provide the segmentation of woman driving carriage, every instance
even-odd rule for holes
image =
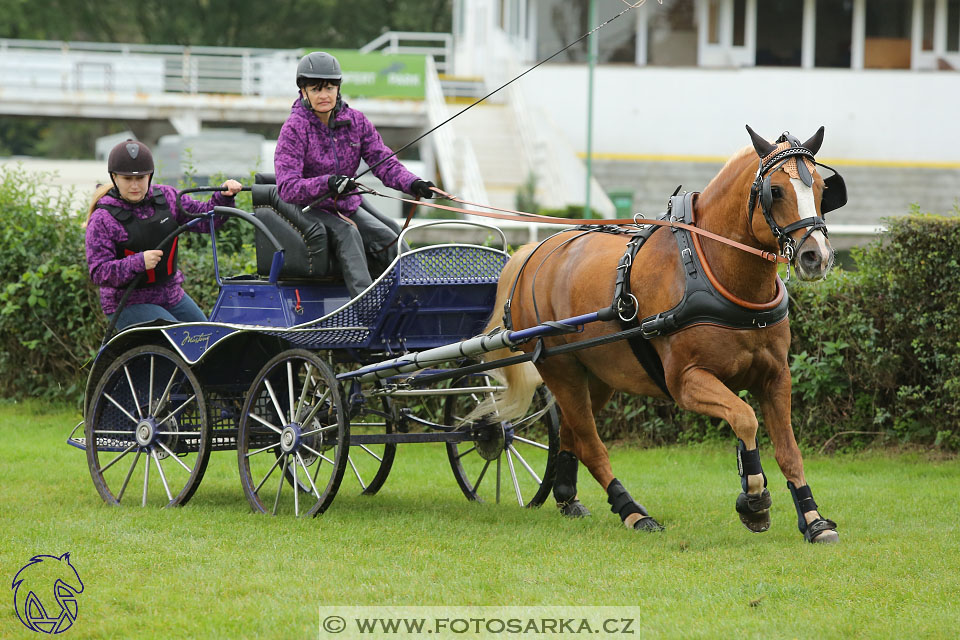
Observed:
[[[156,247],[169,233],[188,221],[177,210],[175,188],[165,185],[151,185],[155,164],[149,147],[137,141],[128,140],[115,146],[110,153],[107,167],[112,183],[103,185],[95,192],[86,223],[86,254],[91,280],[99,286],[102,310],[112,320],[127,287],[140,273],[146,273],[117,318],[116,329],[157,319],[186,322],[202,322],[208,318],[182,287],[184,276],[177,268],[177,239],[165,251]],[[202,213],[217,205],[234,206],[234,196],[243,186],[236,180],[227,180],[222,185],[223,191],[214,194],[208,203],[186,197],[182,199],[182,208],[191,213]],[[191,230],[208,233],[210,222],[205,220],[196,224]],[[224,220],[213,222],[216,229]]]
[[[423,198],[434,198],[433,183],[421,179],[406,169],[392,154],[371,122],[360,112],[349,107],[339,94],[342,77],[340,65],[336,58],[326,52],[313,52],[303,57],[298,64],[296,81],[300,94],[281,130],[275,152],[275,172],[280,197],[287,202],[302,206],[309,205],[323,217],[351,296],[355,297],[372,283],[365,252],[378,253],[389,263],[396,255],[396,232],[368,212],[358,209],[361,202],[354,180],[361,159],[371,167],[374,174],[387,186]]]

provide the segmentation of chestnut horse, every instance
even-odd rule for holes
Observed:
[[[803,144],[786,133],[773,145],[747,127],[754,144],[733,156],[700,194],[691,198],[693,226],[766,253],[766,258],[696,233],[688,236],[713,287],[727,300],[749,313],[778,307],[783,310],[776,322],[734,327],[701,319],[651,337],[649,342],[663,366],[659,384],[622,340],[501,369],[507,388],[494,402],[502,420],[521,413],[541,380],[553,394],[562,414],[554,495],[563,514],[575,517],[590,514],[575,496],[578,460],[607,492],[611,508],[628,528],[659,531],[663,527],[625,490],[612,471],[606,447],[599,438],[594,417],[616,390],[655,397],[672,397],[680,408],[725,420],[738,438],[737,454],[742,490],[735,504],[741,520],[753,532],[768,529],[771,500],[757,447],[758,420],[752,407],[737,394],[746,389],[758,402],[779,464],[798,511],[798,527],[809,542],[837,542],[836,523],[821,517],[807,482],[791,423],[791,378],[788,363],[790,332],[784,291],[775,260],[779,254],[803,281],[824,278],[834,259],[821,214],[847,201],[842,180],[837,174],[827,179],[828,197],[814,157],[823,140],[823,128]],[[612,233],[567,232],[519,249],[501,273],[495,309],[508,308],[514,330],[530,327],[542,321],[568,318],[611,306],[618,266],[630,236]],[[684,300],[687,266],[672,232],[652,233],[633,258],[628,280],[637,318],[651,318]],[[614,333],[624,327],[616,321],[587,323],[582,331],[545,339],[545,349]],[[486,332],[504,325],[495,311]],[[506,355],[503,350],[486,355],[490,361]],[[528,342],[522,349],[530,353],[535,345]]]

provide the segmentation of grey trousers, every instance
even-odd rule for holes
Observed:
[[[394,241],[397,237],[397,233],[377,218],[364,210],[358,209],[347,221],[336,215],[326,214],[324,221],[335,254],[340,263],[346,286],[351,296],[355,298],[372,283],[373,279],[381,274],[397,256],[398,246]],[[392,244],[388,249],[382,250]]]

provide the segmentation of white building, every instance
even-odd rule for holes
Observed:
[[[748,143],[744,123],[771,139],[787,128],[803,140],[824,124],[827,130],[821,157],[846,175],[852,204],[836,213],[837,222],[870,223],[885,215],[903,215],[914,202],[925,210],[947,214],[960,196],[960,151],[953,142],[958,138],[957,109],[960,98],[960,0],[662,0],[629,10],[625,0],[596,0],[596,22],[590,21],[588,0],[455,0],[455,74],[483,78],[489,90],[552,54],[606,20],[611,21],[597,32],[597,61],[593,87],[592,160],[595,175],[608,192],[623,188],[633,192],[635,207],[650,213],[662,210],[667,197],[681,181],[686,189],[701,189],[728,155]],[[587,149],[588,47],[584,39],[516,82],[533,121],[548,121],[583,158]],[[506,47],[517,64],[504,63]]]

